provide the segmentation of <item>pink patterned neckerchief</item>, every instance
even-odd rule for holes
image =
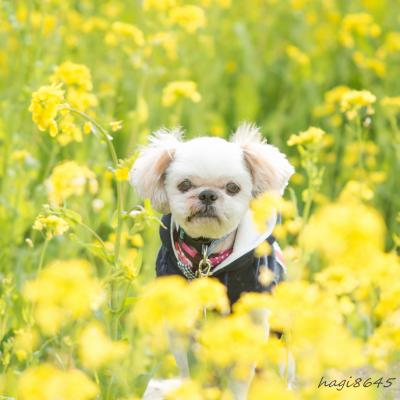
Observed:
[[[193,279],[196,277],[196,271],[202,257],[201,250],[201,246],[205,244],[208,246],[212,246],[213,242],[217,242],[212,240],[199,240],[199,241],[189,238],[181,228],[174,229],[173,236],[173,241],[179,268],[186,278]],[[211,264],[211,271],[228,257],[233,252],[233,247],[222,251],[209,254],[207,257]]]

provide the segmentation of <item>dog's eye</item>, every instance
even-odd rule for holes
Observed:
[[[192,184],[189,179],[185,179],[177,186],[178,188],[181,192],[185,192],[192,188],[193,185]]]
[[[226,190],[228,194],[233,195],[237,194],[240,190],[240,187],[236,184],[233,182],[229,182],[226,186]]]

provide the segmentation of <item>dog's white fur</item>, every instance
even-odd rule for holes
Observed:
[[[240,126],[229,141],[214,137],[201,137],[186,141],[182,141],[182,131],[178,129],[169,130],[161,129],[151,136],[149,145],[143,148],[130,173],[130,180],[141,198],[150,198],[153,208],[163,213],[171,212],[175,221],[193,238],[201,237],[220,238],[235,230],[248,207],[251,199],[255,196],[266,191],[275,191],[282,192],[294,170],[284,155],[279,150],[262,139],[259,129],[253,125],[245,123]],[[198,196],[204,189],[212,189],[219,197],[213,205],[218,218],[188,218],[203,207]],[[225,185],[230,182],[236,183],[240,188],[240,192],[232,196],[227,193]],[[194,187],[183,194],[178,188],[179,183],[188,178]]]

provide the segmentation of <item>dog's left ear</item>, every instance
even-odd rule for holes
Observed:
[[[289,179],[294,172],[294,168],[289,162],[284,154],[279,151],[276,147],[266,143],[262,137],[258,127],[252,124],[246,123],[242,123],[238,128],[231,138],[231,142],[239,144],[242,149],[245,161],[253,178],[253,195],[256,196],[267,191],[278,191],[281,195],[287,185]]]

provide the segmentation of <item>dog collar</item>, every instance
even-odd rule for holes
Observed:
[[[216,246],[226,239],[227,235],[219,239],[199,238],[194,239],[187,235],[185,231],[180,226],[173,232],[173,242],[177,258],[178,267],[187,279],[194,279],[198,277],[207,276],[211,273],[213,269],[227,258],[233,252],[233,247],[220,252],[214,252]]]

